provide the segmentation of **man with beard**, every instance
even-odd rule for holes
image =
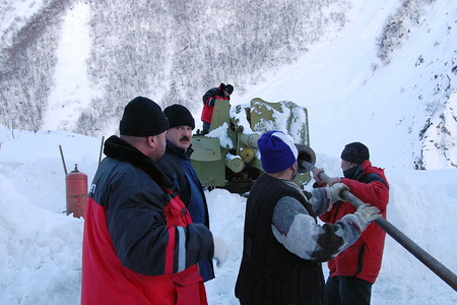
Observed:
[[[85,215],[82,262],[81,304],[110,304],[207,305],[205,287],[197,269],[197,262],[215,257],[222,261],[226,258],[226,246],[218,241],[204,225],[192,222],[184,205],[177,195],[177,190],[173,183],[158,165],[165,151],[167,130],[169,126],[168,120],[158,105],[145,97],[138,97],[127,103],[120,124],[120,137],[112,135],[105,143],[104,153],[108,156],[101,162],[91,185]]]
[[[167,142],[166,152],[161,163],[162,168],[169,174],[173,176],[174,182],[179,190],[179,196],[187,208],[192,219],[193,223],[202,223],[209,229],[209,220],[207,204],[203,189],[195,171],[191,163],[190,158],[193,151],[191,147],[192,143],[192,132],[195,127],[195,120],[187,108],[179,104],[175,104],[165,108],[164,113],[168,118],[170,126],[166,136]],[[199,272],[205,282],[214,278],[214,271],[211,259],[198,262]]]
[[[379,273],[381,266],[386,232],[375,224],[370,224],[356,242],[333,259],[328,262],[330,274],[326,284],[330,305],[345,305],[349,304],[370,305],[372,287]],[[331,177],[326,181],[330,186],[336,183],[343,183],[351,189],[351,193],[364,202],[368,202],[379,209],[383,218],[386,218],[386,209],[389,199],[389,185],[382,169],[373,166],[369,160],[369,148],[361,142],[353,142],[346,145],[341,154],[341,167],[343,171],[344,177]],[[357,209],[349,202],[339,201],[333,205],[331,209],[320,216],[321,220],[330,223],[336,223],[346,215],[353,212]],[[323,169],[315,169],[312,176],[316,181],[316,186],[325,186],[325,182],[318,178]]]
[[[357,240],[368,223],[380,217],[378,208],[363,204],[354,214],[349,214],[334,224],[318,225],[316,217],[330,209],[333,203],[341,199],[340,192],[350,189],[342,183],[337,183],[328,188],[318,188],[306,193],[292,181],[298,169],[297,161],[298,153],[297,148],[289,136],[279,131],[269,131],[261,136],[258,142],[262,166],[265,173],[257,179],[249,194],[246,207],[243,255],[235,290],[235,294],[242,305],[271,304],[296,304],[294,305],[327,304],[324,278],[321,263],[334,257]]]

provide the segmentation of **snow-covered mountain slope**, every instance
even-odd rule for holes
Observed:
[[[399,2],[391,0],[372,3],[358,2],[351,15],[349,23],[333,41],[316,45],[295,65],[283,68],[280,72],[268,77],[268,81],[261,85],[254,86],[244,98],[259,96],[269,101],[290,100],[307,107],[309,111],[311,145],[318,152],[334,155],[339,154],[344,144],[353,141],[362,141],[371,147],[373,162],[385,167],[429,169],[446,168],[456,168],[455,154],[457,117],[456,103],[457,65],[457,2],[446,0],[422,3],[420,17],[416,23],[403,16],[406,31],[398,44],[393,50],[388,63],[384,63],[377,57],[378,47],[376,37],[380,37],[383,24],[398,12]]]

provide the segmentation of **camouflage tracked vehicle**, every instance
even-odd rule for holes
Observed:
[[[227,189],[232,192],[243,193],[249,191],[253,183],[263,172],[257,145],[257,141],[264,132],[271,130],[280,130],[291,135],[298,148],[302,159],[314,164],[316,159],[314,151],[309,148],[308,110],[289,101],[274,103],[269,103],[259,98],[255,98],[247,105],[239,105],[234,109],[230,110],[230,104],[226,101],[217,100],[215,104],[210,131],[205,135],[198,133],[193,136],[193,146],[194,151],[190,159],[203,187],[219,187]],[[310,181],[310,175],[301,167],[294,182],[301,185]]]

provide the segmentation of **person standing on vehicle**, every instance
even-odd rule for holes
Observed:
[[[164,109],[164,113],[167,117],[169,121],[169,128],[166,136],[167,142],[166,152],[160,165],[168,173],[172,173],[175,180],[175,184],[179,189],[179,196],[187,208],[194,223],[202,223],[209,229],[209,219],[207,203],[202,186],[190,161],[190,157],[193,151],[192,146],[192,132],[195,127],[195,121],[189,110],[185,107],[178,104],[174,104]],[[198,263],[199,268],[199,272],[205,282],[214,278],[214,271],[211,258]]]
[[[330,305],[346,305],[350,304],[367,305],[371,303],[371,296],[372,286],[375,282],[381,268],[386,232],[372,222],[356,242],[333,259],[328,262],[330,274],[326,284]],[[386,218],[386,210],[389,199],[389,185],[385,176],[384,170],[373,166],[369,160],[369,148],[361,142],[353,142],[346,145],[341,154],[341,167],[343,171],[344,177],[333,177],[328,179],[327,183],[331,186],[337,183],[343,183],[349,187],[352,194],[364,202],[368,202],[379,209],[383,218]],[[321,220],[330,223],[335,223],[349,214],[357,210],[350,202],[340,201],[333,205],[331,209],[320,216]],[[318,175],[324,170],[316,168],[312,173],[317,186],[325,186],[325,182],[320,179]]]
[[[225,101],[230,101],[230,96],[233,92],[234,88],[231,84],[224,85],[226,84],[222,83],[218,86],[220,87],[211,88],[203,95],[202,100],[204,105],[202,112],[201,119],[203,123],[203,134],[209,133],[210,126],[212,119],[215,102],[216,98],[217,99]]]
[[[226,245],[212,234],[205,225],[193,223],[186,208],[177,195],[177,190],[173,183],[158,165],[165,151],[167,130],[169,126],[168,120],[158,105],[151,100],[143,97],[137,97],[127,104],[120,122],[120,137],[112,136],[105,142],[104,152],[107,157],[101,162],[89,190],[89,197],[86,208],[83,240],[81,304],[148,304],[167,305],[184,304],[188,305],[207,304],[206,293],[202,279],[197,270],[197,262],[214,257],[223,262],[226,256]]]
[[[349,214],[334,224],[319,225],[316,217],[332,207],[333,203],[341,199],[340,192],[350,189],[340,182],[328,188],[318,188],[309,193],[304,191],[292,182],[297,172],[298,167],[297,162],[298,152],[297,148],[289,136],[279,131],[268,131],[262,135],[258,142],[262,166],[265,173],[258,178],[250,191],[246,208],[243,253],[242,260],[234,293],[242,305],[271,304],[290,304],[303,305],[326,304],[325,283],[321,263],[334,257],[358,239],[369,222],[380,217],[378,209],[364,204],[353,214]]]

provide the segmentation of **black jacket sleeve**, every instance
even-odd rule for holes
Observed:
[[[213,255],[213,245],[211,232],[203,225],[191,224],[186,227],[173,227],[167,228],[167,218],[164,210],[171,197],[145,175],[136,172],[136,176],[125,177],[123,182],[118,181],[110,186],[117,191],[111,193],[111,203],[107,211],[107,224],[117,254],[124,266],[136,272],[147,275],[163,275],[166,271],[166,263],[173,262],[172,273],[180,272],[202,260],[211,259]],[[173,251],[167,251],[169,245],[173,245]]]

